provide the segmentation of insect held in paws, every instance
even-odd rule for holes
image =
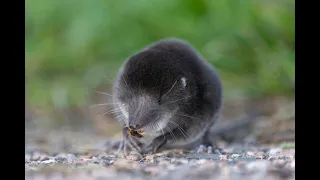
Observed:
[[[132,136],[139,138],[142,138],[144,136],[140,134],[141,132],[142,134],[143,130],[139,130],[137,131],[130,129],[128,129],[127,133]]]

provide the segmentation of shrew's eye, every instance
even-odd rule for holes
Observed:
[[[161,104],[162,102],[162,97],[160,95],[158,99],[158,104]]]

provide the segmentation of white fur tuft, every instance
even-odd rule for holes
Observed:
[[[187,81],[185,77],[182,77],[181,79],[183,87],[185,88],[187,84]]]

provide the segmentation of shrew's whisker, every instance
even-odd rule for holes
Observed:
[[[100,106],[113,105],[120,104],[118,103],[103,103],[99,104],[95,104],[90,106],[91,108]]]
[[[104,95],[111,96],[112,98],[112,95],[104,92],[96,91],[95,90],[96,93]]]

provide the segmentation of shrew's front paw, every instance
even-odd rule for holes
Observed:
[[[122,131],[122,138],[121,142],[119,146],[118,153],[121,152],[125,155],[129,154],[127,153],[128,149],[135,151],[139,153],[142,150],[143,144],[137,137],[132,136],[127,133],[127,128],[124,128]]]

